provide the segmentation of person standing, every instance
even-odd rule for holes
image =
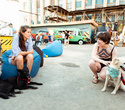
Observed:
[[[48,34],[47,32],[45,36],[44,34],[44,44],[45,46],[48,42]]]
[[[63,30],[62,35],[63,42],[62,40],[63,44],[65,40],[65,32]]]
[[[10,57],[12,58],[8,58],[8,62],[13,65],[16,65],[17,67],[17,69],[21,69],[22,70],[24,66],[24,62],[28,63],[27,64],[27,66],[29,70],[29,75],[32,67],[33,61],[33,54],[34,50],[33,49],[32,38],[30,37],[31,35],[31,28],[29,26],[25,25],[26,26],[21,26],[19,30],[18,36],[13,38],[13,41],[11,45],[11,53]]]
[[[69,35],[67,29],[65,32],[65,46],[68,45],[69,45]]]
[[[48,38],[50,44],[52,42],[50,33],[48,33]]]
[[[42,40],[43,33],[40,33],[40,37],[39,42],[40,40],[40,44],[41,46],[43,41]]]
[[[13,24],[11,23],[10,22],[9,27],[10,27],[9,34],[10,35],[14,37],[17,36],[17,31],[14,27],[13,29]]]

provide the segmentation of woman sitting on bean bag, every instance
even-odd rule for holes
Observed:
[[[30,27],[25,25],[26,26],[21,26],[19,30],[18,36],[14,37],[11,47],[11,58],[7,59],[9,60],[7,61],[13,65],[16,65],[17,67],[17,69],[23,69],[24,65],[24,63],[25,61],[29,70],[29,74],[30,72],[32,67],[33,61],[33,51],[34,53],[33,48],[32,40],[30,36],[31,36],[31,31]]]

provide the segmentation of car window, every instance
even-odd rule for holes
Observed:
[[[81,36],[81,31],[80,32],[79,30],[78,35]]]
[[[78,35],[78,31],[74,31],[74,36],[77,36]]]

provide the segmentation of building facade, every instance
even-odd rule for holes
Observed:
[[[21,5],[19,12],[20,10],[21,18],[22,18],[21,21],[22,24],[26,24],[34,26],[40,26],[48,24],[55,23],[58,25],[58,23],[63,23],[63,24],[67,22],[72,22],[88,20],[93,20],[99,24],[99,26],[110,25],[111,27],[117,23],[119,29],[122,27],[125,22],[125,0],[20,0],[20,7]],[[70,13],[77,13],[75,14],[71,14],[64,16],[63,14],[58,14],[59,13],[58,11],[54,11],[46,9],[49,7],[46,6],[53,6],[58,6],[62,8]],[[54,17],[56,13],[57,15],[56,16],[61,16],[62,17],[66,19],[67,20],[58,21],[58,22],[54,20],[48,20],[48,18],[53,17]],[[109,12],[107,7],[112,7],[114,8],[110,8],[109,10]],[[102,10],[98,12],[96,9]],[[89,12],[88,12],[88,10],[93,10],[93,11]],[[94,11],[95,9],[96,11],[95,13]],[[123,6],[122,7],[122,8],[119,7]],[[45,10],[45,6],[46,8]],[[106,12],[105,10],[106,8]]]
[[[18,31],[20,24],[20,20],[19,13],[20,15],[19,8],[19,0],[0,0],[0,35],[9,35],[9,28],[8,24],[11,23],[13,24],[14,28],[16,28]]]

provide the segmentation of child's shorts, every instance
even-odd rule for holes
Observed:
[[[65,43],[68,43],[68,39],[65,39]]]

